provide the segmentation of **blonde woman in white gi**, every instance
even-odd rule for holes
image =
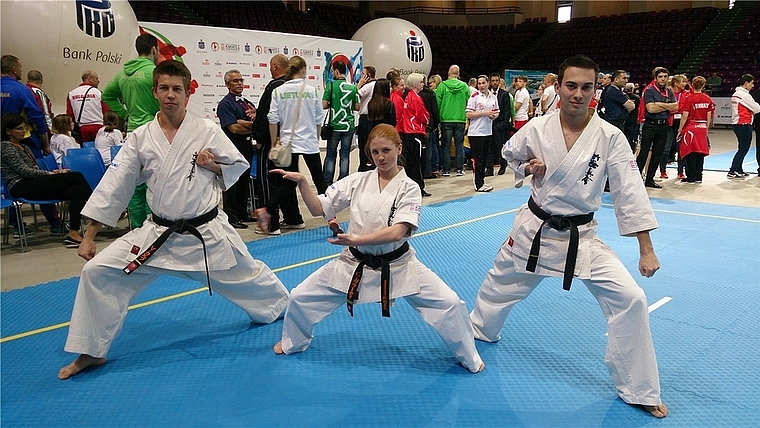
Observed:
[[[317,196],[300,173],[278,170],[274,171],[297,183],[304,200],[312,215],[332,219],[343,209],[350,208],[350,223],[347,233],[337,230],[333,238],[328,238],[329,243],[343,247],[339,256],[314,272],[293,290],[284,320],[282,338],[274,347],[275,354],[290,354],[306,350],[311,343],[313,327],[344,304],[353,317],[354,304],[380,302],[383,316],[390,317],[390,304],[394,299],[403,297],[440,336],[461,364],[473,373],[481,371],[485,366],[476,349],[464,302],[434,273],[420,262],[407,242],[418,226],[421,207],[421,195],[418,185],[407,176],[398,161],[402,150],[401,138],[392,125],[379,124],[370,132],[366,149],[377,168],[371,171],[354,173],[330,186],[325,194]]]
[[[582,54],[566,59],[559,69],[559,84],[557,88],[561,101],[560,113],[539,117],[529,122],[509,140],[501,153],[515,171],[518,188],[526,175],[532,175],[530,200],[516,214],[513,228],[500,250],[479,291],[471,318],[476,339],[492,342],[499,341],[502,327],[515,304],[525,299],[545,277],[564,277],[564,289],[569,290],[573,276],[581,280],[598,301],[607,320],[608,341],[605,361],[620,398],[626,403],[639,406],[657,418],[666,417],[668,410],[661,400],[658,370],[650,330],[646,296],[614,252],[597,237],[593,214],[600,208],[603,189],[608,178],[620,235],[637,237],[640,252],[639,271],[645,277],[651,277],[660,267],[648,232],[658,225],[626,137],[619,129],[599,118],[588,106],[593,95],[598,67],[594,61]]]
[[[288,292],[265,263],[253,259],[239,235],[229,222],[224,212],[218,209],[222,190],[235,183],[249,165],[217,124],[209,120],[190,116],[186,112],[191,76],[185,64],[170,59],[156,66],[153,73],[153,93],[161,108],[155,118],[132,132],[81,213],[92,219],[77,253],[86,260],[79,283],[64,351],[80,354],[75,361],[59,370],[58,378],[67,379],[87,368],[103,364],[113,341],[120,331],[130,302],[162,274],[204,283],[242,309],[253,323],[270,323],[277,319],[287,305]],[[143,225],[113,242],[97,255],[94,239],[103,223],[113,227],[130,200],[136,184],[147,183],[147,198],[152,214]]]

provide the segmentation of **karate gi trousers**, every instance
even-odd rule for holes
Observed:
[[[595,237],[589,248],[591,272],[591,279],[580,279],[597,300],[607,320],[608,340],[605,361],[619,395],[626,403],[644,405],[661,405],[659,375],[649,324],[648,307],[645,294],[611,249]],[[489,270],[479,290],[474,309],[470,315],[476,339],[492,342],[499,341],[502,327],[515,304],[525,299],[545,277],[516,271],[514,258],[505,243],[500,250],[495,260],[493,268]]]
[[[206,283],[206,271],[177,271],[145,265],[127,275],[121,270],[128,264],[124,255],[129,253],[131,246],[128,234],[114,242],[98,254],[84,266],[78,288],[67,339],[64,350],[68,352],[90,355],[97,358],[105,358],[113,341],[120,331],[130,302],[161,274]],[[237,264],[228,270],[209,271],[212,289],[245,311],[252,322],[265,324],[275,321],[283,311],[288,301],[288,291],[265,263],[252,258],[250,254],[242,254],[233,248]]]

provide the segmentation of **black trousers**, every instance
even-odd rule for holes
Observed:
[[[508,139],[509,129],[509,125],[505,125],[504,127],[493,125],[492,130],[491,142],[488,148],[485,160],[486,169],[493,169],[493,166],[497,164],[500,166],[506,166],[506,161],[502,158],[501,153],[503,146]]]
[[[236,223],[249,216],[247,212],[247,199],[251,197],[250,176],[250,168],[247,168],[241,175],[236,183],[223,192],[223,201],[224,211],[227,215],[230,223]],[[249,139],[244,142],[236,143],[235,146],[250,164],[252,158],[253,147]]]
[[[417,183],[422,191],[425,187],[422,170],[422,147],[425,136],[424,134],[401,134],[403,144],[402,153],[405,162],[404,167],[407,176]]]
[[[9,189],[9,194],[15,198],[23,198],[33,200],[57,199],[70,201],[69,206],[70,230],[79,230],[81,226],[81,211],[91,194],[92,190],[83,175],[79,172],[73,172],[55,174],[21,180]]]
[[[367,115],[360,115],[358,124],[356,130],[358,142],[359,158],[358,172],[373,170],[373,164],[372,160],[368,158],[365,152],[365,147],[367,143],[369,133],[371,132],[371,125]]]
[[[486,160],[487,156],[486,153],[488,152],[491,145],[492,136],[469,136],[471,155],[473,162],[474,180],[475,188],[478,189],[484,185],[485,172],[486,168],[493,168],[493,164],[487,164]]]
[[[269,174],[270,194],[270,198],[267,205],[268,212],[271,216],[270,223],[270,232],[280,229],[280,219],[279,212],[281,209],[283,216],[283,222],[290,224],[300,224],[304,222],[303,218],[300,212],[296,191],[297,184],[295,182],[285,179],[279,174]],[[311,154],[299,154],[293,153],[291,165],[286,168],[280,168],[289,171],[298,171],[299,159],[302,155],[307,166],[318,193],[323,194],[327,188],[323,175],[321,157],[319,153]],[[270,164],[274,170],[274,164]]]
[[[643,126],[641,140],[640,150],[636,160],[640,171],[642,172],[651,148],[651,155],[646,172],[645,183],[649,184],[654,183],[654,177],[659,165],[660,160],[664,150],[667,137],[668,129],[668,123],[658,124],[654,124],[645,122]]]
[[[687,181],[702,181],[703,170],[704,162],[705,155],[701,153],[697,153],[693,152],[684,157],[686,177]]]

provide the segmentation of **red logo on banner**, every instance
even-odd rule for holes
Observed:
[[[254,73],[250,76],[253,78],[260,78],[262,77],[261,74],[257,73]]]
[[[259,67],[266,68],[268,68],[269,64],[264,62],[260,62],[262,63],[259,63]]]
[[[319,65],[314,65],[314,67],[312,67],[316,70],[318,70],[322,67]]]

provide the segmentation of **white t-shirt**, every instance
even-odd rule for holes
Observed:
[[[530,96],[528,90],[525,88],[518,90],[515,94],[515,103],[522,103],[519,109],[516,109],[515,114],[515,121],[525,121],[529,120],[528,109],[531,102]]]
[[[542,114],[547,115],[554,113],[557,109],[557,105],[559,101],[559,97],[555,89],[554,85],[550,85],[544,89],[544,95],[546,98],[546,111]]]
[[[376,81],[372,80],[374,81],[369,82],[357,90],[360,100],[360,107],[359,114],[364,115],[368,114],[368,104],[372,97]]]
[[[497,97],[489,91],[486,95],[479,92],[469,98],[467,103],[466,112],[499,111],[499,107]],[[486,116],[480,116],[470,119],[470,122],[467,135],[471,136],[488,136],[492,135],[492,126],[493,120]]]
[[[111,158],[110,147],[123,145],[123,137],[122,132],[118,129],[114,129],[109,132],[105,131],[106,127],[105,126],[97,131],[94,143],[101,155],[106,166],[111,164]]]
[[[67,135],[63,134],[53,134],[50,140],[49,145],[50,150],[54,155],[56,161],[59,167],[61,167],[62,158],[70,148],[78,148],[80,147],[73,138]]]

